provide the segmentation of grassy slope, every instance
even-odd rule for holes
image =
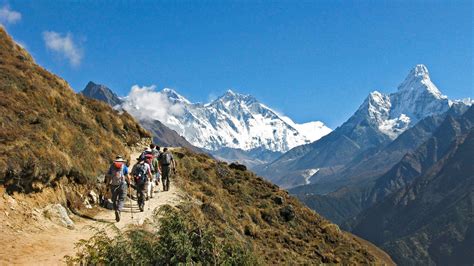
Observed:
[[[88,99],[75,93],[65,81],[37,65],[28,53],[14,42],[1,26],[0,29],[0,181],[4,182],[8,189],[27,192],[38,191],[47,184],[62,176],[68,176],[79,182],[84,182],[89,178],[94,177],[105,170],[109,161],[118,153],[127,155],[126,146],[137,143],[141,138],[150,136],[127,113],[120,115],[104,103]]]
[[[250,172],[231,169],[227,164],[216,161],[205,155],[198,155],[186,150],[177,150],[175,154],[179,165],[177,174],[174,180],[190,197],[189,203],[192,207],[188,212],[192,219],[215,228],[221,237],[228,237],[229,231],[235,239],[254,247],[254,251],[268,264],[312,264],[320,262],[333,263],[339,262],[357,264],[392,264],[390,258],[382,251],[347,233],[340,231],[338,227],[323,218],[284,191]],[[281,212],[289,206],[294,210],[295,218],[288,220]],[[283,204],[278,204],[277,196],[283,199]]]

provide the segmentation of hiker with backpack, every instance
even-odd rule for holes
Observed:
[[[130,183],[130,179],[127,165],[123,159],[119,154],[112,163],[106,176],[107,177],[106,181],[110,187],[112,194],[112,198],[113,206],[115,213],[115,220],[119,223],[121,214],[124,204],[127,193],[128,184]]]
[[[153,154],[147,154],[145,157],[145,163],[148,164],[151,172],[151,175],[146,184],[146,200],[148,200],[153,197],[154,190],[155,184],[155,177],[157,172],[159,172],[159,168],[158,163],[154,157]]]
[[[139,208],[142,213],[144,211],[145,199],[146,187],[147,183],[151,177],[152,176],[150,166],[149,164],[145,162],[145,160],[140,157],[138,159],[137,157],[137,162],[134,166],[132,170],[132,174],[134,178],[136,191],[137,191],[137,199]]]
[[[161,152],[160,151],[160,147],[152,143],[151,145],[150,143],[150,148],[154,157],[157,158],[158,158]]]
[[[140,154],[139,158],[145,160],[147,155],[152,154],[153,154],[152,151],[153,150],[149,147],[145,147],[141,154]]]
[[[172,154],[169,152],[168,148],[164,148],[163,152],[160,156],[159,161],[160,170],[162,178],[163,190],[163,191],[167,191],[169,190],[170,180],[170,173],[172,169],[175,173],[176,171],[176,164]]]
[[[160,169],[159,165],[158,156],[155,156],[156,152],[151,160],[152,177],[149,188],[150,189],[149,194],[150,192],[150,197],[153,198],[154,190],[155,187],[158,187],[160,179]],[[159,191],[159,187],[157,191],[158,193]]]

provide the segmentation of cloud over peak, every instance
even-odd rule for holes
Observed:
[[[0,9],[0,25],[13,24],[21,20],[22,16],[21,13],[18,12],[10,9],[11,8],[7,5],[6,5],[1,8]]]
[[[72,33],[63,34],[52,31],[43,31],[43,37],[46,47],[51,50],[58,54],[67,59],[72,66],[79,66],[83,57],[83,53],[82,49],[79,44],[75,43],[73,37]]]
[[[171,115],[178,116],[183,114],[184,110],[184,105],[179,102],[175,103],[171,102],[163,92],[158,92],[155,85],[141,87],[137,85],[133,85],[129,94],[124,100],[122,108],[133,115],[135,118],[146,120],[154,120],[167,121],[167,118]]]

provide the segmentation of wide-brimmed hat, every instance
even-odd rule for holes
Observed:
[[[121,155],[117,155],[115,159],[116,162],[125,162],[125,161]]]

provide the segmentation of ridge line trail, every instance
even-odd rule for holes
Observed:
[[[75,255],[74,244],[83,239],[88,239],[95,233],[93,228],[102,228],[110,232],[107,228],[110,224],[78,217],[74,215],[69,215],[74,218],[75,225],[75,229],[68,229],[54,224],[45,218],[47,224],[45,228],[39,229],[25,228],[25,231],[9,229],[1,233],[0,242],[0,265],[61,265],[65,264],[63,259],[65,255]],[[166,204],[175,206],[180,202],[182,193],[177,186],[172,177],[169,191],[162,192],[162,183],[159,184],[160,192],[154,194],[154,198],[146,201],[144,212],[140,212],[136,201],[132,200],[132,207],[127,196],[125,205],[121,215],[121,221],[116,224],[114,211],[101,208],[94,218],[109,221],[114,224],[120,231],[124,231],[128,226],[133,225],[141,224],[147,219],[152,217],[155,209]],[[140,153],[133,153],[131,156],[130,171],[136,160]],[[131,217],[130,206],[133,210],[133,221]],[[136,193],[132,188],[132,194]]]

